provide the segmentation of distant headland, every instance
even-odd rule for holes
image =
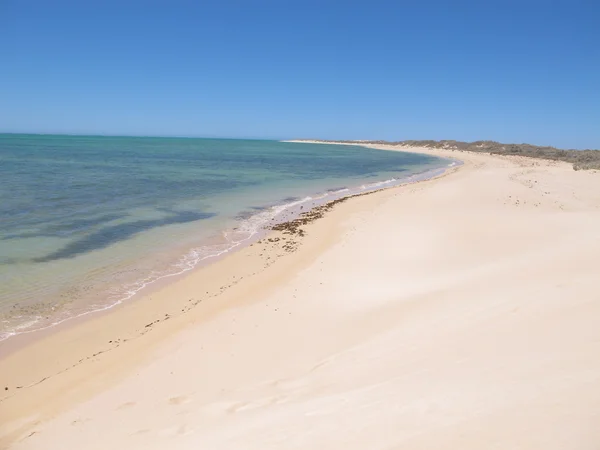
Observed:
[[[395,141],[373,140],[339,140],[295,139],[295,141],[317,141],[327,143],[368,144],[388,145],[402,147],[414,147],[488,153],[493,154],[514,155],[551,160],[564,161],[572,164],[575,170],[586,170],[593,169],[600,170],[600,150],[594,150],[588,149],[584,150],[560,149],[549,146],[538,146],[530,144],[505,144],[494,141],[483,141],[465,142],[453,140],[413,140]]]

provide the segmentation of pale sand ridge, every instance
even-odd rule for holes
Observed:
[[[306,229],[307,235],[298,251],[269,262],[279,251],[274,244],[250,247],[210,267],[202,269],[123,310],[40,343],[33,351],[51,353],[60,342],[72,350],[91,345],[92,337],[81,338],[84,326],[97,332],[124,329],[131,320],[168,301],[180,305],[215,287],[207,285],[242,269],[249,272],[222,295],[202,303],[199,308],[156,325],[156,330],[34,387],[20,391],[0,404],[0,428],[6,436],[20,428],[14,449],[478,449],[598,449],[600,439],[600,173],[575,171],[568,164],[513,157],[412,149],[463,160],[466,165],[438,179],[379,192],[342,203]],[[12,371],[10,377],[27,377],[25,363],[17,354],[0,362],[0,369]],[[253,274],[246,266],[269,266]]]

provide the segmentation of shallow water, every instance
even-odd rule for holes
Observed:
[[[147,284],[163,277],[191,269],[200,262],[229,251],[254,236],[284,210],[289,210],[301,202],[312,205],[317,198],[328,199],[351,192],[383,186],[375,183],[407,178],[418,173],[447,166],[449,161],[422,155],[381,151],[361,147],[250,140],[22,135],[0,135],[0,339],[19,333],[49,326],[74,316],[110,307],[132,296]]]

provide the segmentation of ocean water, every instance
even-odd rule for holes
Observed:
[[[285,211],[305,202],[310,205],[344,195],[404,181],[446,167],[450,161],[422,155],[382,151],[352,146],[288,143],[272,141],[180,138],[104,137],[0,134],[0,339],[54,325],[72,317],[111,307],[130,298],[150,283],[191,269],[200,263],[232,250],[255,237]]]

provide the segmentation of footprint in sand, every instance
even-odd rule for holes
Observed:
[[[91,419],[87,418],[81,418],[74,420],[71,422],[71,426],[76,426],[81,425],[87,422],[91,421]]]
[[[130,401],[132,402],[127,402],[122,404],[116,408],[117,411],[126,409],[132,407],[136,405],[136,402]]]
[[[177,425],[163,429],[158,432],[159,436],[163,437],[176,436],[183,436],[188,435],[194,432],[194,429],[184,424],[180,425]]]
[[[141,435],[149,433],[151,431],[148,429],[141,429],[131,434],[131,436]]]
[[[191,402],[191,400],[187,395],[183,395],[179,396],[173,397],[168,400],[169,405],[180,405],[185,404]]]
[[[235,402],[228,405],[225,410],[226,414],[235,414],[280,404],[285,402],[288,398],[285,396],[271,396],[249,402]]]

